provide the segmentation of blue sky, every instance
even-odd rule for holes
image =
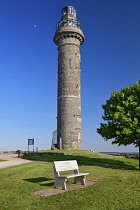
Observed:
[[[81,76],[82,90],[82,105],[83,127],[83,149],[91,149],[95,151],[130,152],[139,151],[133,145],[125,147],[111,144],[111,140],[106,142],[102,138],[96,131],[102,121],[103,110],[101,106],[106,100],[110,98],[111,91],[115,90],[119,91],[122,87],[127,86],[131,83],[133,84],[140,79],[140,0],[86,0],[50,0],[0,0],[0,27],[1,31],[0,36],[0,151],[21,149],[22,150],[28,150],[27,139],[35,137],[35,148],[44,149],[50,149],[52,137],[52,133],[56,128],[57,89],[57,47],[53,42],[53,38],[55,31],[55,25],[61,18],[61,9],[66,6],[74,6],[77,11],[77,18],[82,24],[85,37],[85,42],[81,47],[81,66],[82,72]]]

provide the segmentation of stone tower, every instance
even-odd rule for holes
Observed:
[[[82,127],[81,104],[81,98],[80,71],[81,73],[80,64],[80,46],[84,41],[84,37],[83,33],[81,29],[81,22],[77,21],[75,8],[71,6],[68,6],[62,9],[62,16],[61,20],[57,23],[56,28],[56,32],[54,37],[54,41],[57,46],[58,44],[58,92],[57,101],[58,99],[57,106],[57,149],[82,149]]]

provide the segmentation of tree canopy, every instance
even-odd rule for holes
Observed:
[[[135,146],[139,146],[139,150],[140,148],[140,80],[133,85],[131,84],[127,87],[123,87],[120,92],[117,92],[116,90],[111,93],[111,96],[109,100],[106,100],[106,102],[102,107],[104,110],[104,116],[102,116],[103,120],[107,122],[108,123],[102,123],[100,124],[100,128],[97,129],[97,132],[106,140],[112,139],[112,144],[125,145],[134,144]]]

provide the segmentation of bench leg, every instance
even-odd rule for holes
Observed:
[[[64,182],[60,185],[62,185],[62,189],[65,190],[67,190],[66,185],[66,180],[64,180]]]
[[[75,177],[74,180],[75,185],[77,181],[80,181],[82,185],[86,185],[85,182],[85,176],[78,176],[80,177]]]
[[[55,178],[54,186],[56,189],[57,185],[59,185],[59,180],[56,176]]]
[[[59,178],[61,179],[58,178],[56,179],[55,180],[54,186],[56,189],[57,185],[61,185],[63,190],[64,190],[68,189],[66,187],[66,183],[67,179],[65,179]]]
[[[55,189],[57,187],[57,183],[55,181],[54,185]]]

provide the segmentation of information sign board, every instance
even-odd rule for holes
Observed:
[[[34,145],[34,139],[28,139],[28,145]]]

